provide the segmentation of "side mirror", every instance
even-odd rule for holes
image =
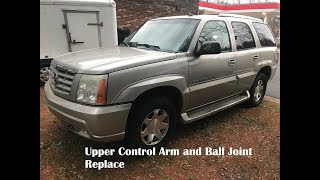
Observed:
[[[196,50],[195,50],[194,54],[197,56],[199,56],[205,54],[217,54],[221,53],[221,47],[219,42],[211,41],[205,41],[202,45],[201,47]]]

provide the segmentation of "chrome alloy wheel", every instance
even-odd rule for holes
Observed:
[[[49,80],[49,74],[50,70],[49,67],[44,67],[40,69],[40,80],[43,82],[45,82]]]
[[[160,142],[165,136],[169,128],[169,116],[167,112],[165,110],[161,109],[155,109],[147,115],[142,124],[141,129],[141,138],[143,142],[147,145],[154,145]]]
[[[254,99],[255,101],[259,101],[261,99],[264,89],[264,84],[262,80],[259,80],[255,89],[254,95]]]

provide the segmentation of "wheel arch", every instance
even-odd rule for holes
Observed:
[[[162,95],[177,101],[175,103],[179,109],[183,106],[188,104],[188,100],[187,96],[188,90],[186,79],[181,75],[161,75],[163,76],[158,76],[138,81],[127,86],[122,89],[116,96],[110,95],[109,100],[109,104],[131,102],[135,103],[141,99],[141,98],[146,96]]]
[[[272,70],[270,66],[265,66],[263,67],[259,70],[258,75],[259,73],[263,73],[267,76],[267,80],[269,80],[271,75],[271,72]]]
[[[170,100],[171,100],[174,105],[176,108],[178,114],[181,113],[182,107],[184,102],[183,100],[183,96],[180,90],[177,88],[173,86],[159,86],[161,87],[156,87],[148,90],[139,95],[133,102],[132,107],[130,111],[131,113],[131,110],[134,111],[134,108],[139,104],[145,100],[146,98],[159,97],[166,97]]]

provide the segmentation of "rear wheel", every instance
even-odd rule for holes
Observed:
[[[159,148],[166,145],[173,134],[176,126],[177,114],[176,109],[174,105],[168,98],[164,97],[158,97],[146,100],[138,104],[130,115],[127,126],[126,131],[126,142],[129,147],[136,148],[140,147],[143,148],[150,148],[154,147]]]
[[[40,86],[43,86],[44,85],[47,80],[48,82],[49,77],[50,67],[51,62],[49,61],[44,61],[40,63]]]
[[[267,80],[268,82],[267,76],[263,73],[259,73],[256,78],[252,86],[249,91],[250,95],[250,99],[248,100],[247,105],[250,107],[257,107],[262,101],[264,97],[266,91],[267,85]]]

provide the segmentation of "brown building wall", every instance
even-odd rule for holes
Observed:
[[[128,29],[132,32],[142,24],[148,20],[154,18],[166,16],[183,15],[187,15],[190,13],[194,14],[198,14],[198,4],[199,0],[116,0],[116,6],[117,20],[118,28],[124,29]],[[180,5],[180,11],[176,11],[176,5]]]

